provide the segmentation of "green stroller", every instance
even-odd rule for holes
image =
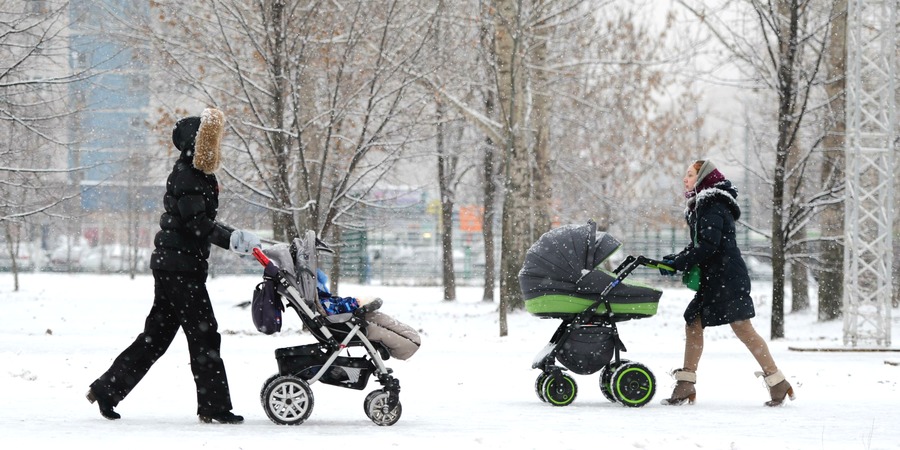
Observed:
[[[600,372],[600,389],[607,400],[631,407],[640,407],[651,401],[656,389],[654,376],[650,369],[639,363],[620,358],[620,352],[627,351],[618,334],[617,322],[654,316],[663,291],[625,279],[638,267],[667,268],[661,262],[640,256],[629,256],[611,273],[600,267],[622,244],[608,233],[597,231],[596,223],[589,221],[585,226],[568,225],[547,232],[534,243],[527,253],[523,267],[518,276],[527,312],[542,318],[563,320],[549,342],[535,357],[532,367],[541,370],[535,382],[535,391],[539,399],[555,406],[566,406],[573,402],[577,394],[577,385],[573,377],[566,373],[566,369],[580,375],[589,375]]]

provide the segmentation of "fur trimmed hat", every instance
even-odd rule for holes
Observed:
[[[192,163],[195,168],[207,174],[212,174],[220,167],[221,159],[221,143],[224,132],[225,117],[222,112],[214,108],[206,108],[199,117],[193,116],[180,119],[175,126],[172,137],[174,145],[181,151],[183,157],[192,158]]]

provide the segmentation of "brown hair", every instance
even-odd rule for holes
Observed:
[[[704,160],[698,160],[693,163],[692,163],[691,167],[699,174],[699,172],[701,168],[705,162]]]

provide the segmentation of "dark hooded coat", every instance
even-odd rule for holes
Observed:
[[[206,275],[208,271],[208,259],[212,243],[227,250],[233,229],[216,221],[219,188],[216,176],[195,167],[198,161],[218,160],[218,155],[208,154],[219,151],[217,145],[203,145],[203,141],[197,137],[201,117],[188,117],[178,121],[173,132],[173,143],[181,153],[168,178],[163,202],[165,211],[160,218],[160,230],[154,238],[155,247],[150,264],[150,269]]]
[[[737,191],[729,181],[725,180],[701,191],[689,201],[685,214],[691,235],[691,243],[673,259],[673,267],[679,271],[686,271],[699,264],[702,275],[700,288],[684,313],[685,320],[689,323],[699,316],[704,327],[722,325],[752,318],[756,315],[751,295],[751,284],[748,271],[737,245],[735,223],[740,217],[741,211],[736,201]]]
[[[181,154],[168,178],[164,206],[151,263],[154,277],[154,300],[142,333],[116,358],[108,370],[90,385],[92,394],[110,406],[115,406],[126,397],[170,346],[181,327],[187,340],[191,367],[197,390],[197,414],[212,415],[232,410],[229,386],[220,350],[221,337],[205,282],[208,269],[207,261],[212,243],[228,249],[231,229],[215,221],[218,205],[218,183],[213,173],[219,165],[219,149],[225,118],[219,110],[206,109],[202,117],[189,117],[179,120],[173,132],[173,141]]]

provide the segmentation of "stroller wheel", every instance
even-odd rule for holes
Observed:
[[[611,383],[611,376],[615,368],[611,365],[607,365],[602,368],[600,372],[599,381],[601,392],[605,398],[611,402],[617,402],[616,397],[612,394]]]
[[[573,378],[563,373],[557,376],[551,374],[547,376],[542,385],[542,392],[545,399],[554,406],[567,406],[573,402],[577,394],[577,384]]]
[[[535,381],[534,389],[536,394],[541,401],[546,403],[548,401],[543,392],[543,384],[546,379],[549,375],[545,372],[541,372],[538,376]]]
[[[260,391],[260,401],[264,409],[266,407],[265,394],[266,389],[270,383],[271,383],[281,375],[275,374],[267,379],[263,384]]]
[[[263,407],[267,416],[274,422],[281,425],[298,425],[304,422],[310,415],[314,405],[314,400],[312,392],[306,381],[293,376],[280,376],[272,380],[263,391]]]
[[[389,393],[382,389],[371,392],[367,395],[364,401],[364,409],[368,417],[376,424],[380,426],[390,426],[396,423],[399,419],[402,413],[402,406],[399,402],[392,410],[388,410],[388,403]]]
[[[612,372],[610,389],[616,400],[626,406],[633,407],[641,407],[651,400],[655,392],[655,378],[650,370],[645,366],[641,364],[633,362],[628,362],[620,365]]]
[[[619,367],[631,361],[622,358],[618,363],[612,362],[601,368],[600,375],[600,384],[601,392],[609,401],[615,403],[620,401],[613,394],[611,381],[613,372]]]

